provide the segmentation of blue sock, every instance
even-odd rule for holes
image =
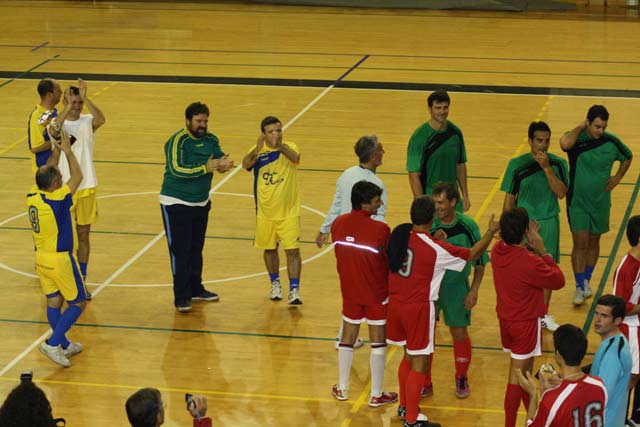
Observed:
[[[586,266],[585,269],[585,278],[587,282],[590,282],[595,266]]]
[[[83,278],[86,278],[87,274],[87,269],[88,263],[83,263],[81,262],[79,263],[80,267],[81,274]]]
[[[290,290],[298,289],[299,287],[300,279],[298,278],[291,278],[289,279],[290,285]]]
[[[271,282],[278,281],[278,282],[280,281],[280,277],[279,272],[275,273],[269,273],[270,280]]]
[[[72,327],[82,313],[82,309],[78,306],[74,305],[70,305],[62,314],[59,319],[51,337],[48,339],[48,345],[55,346],[62,344],[64,348],[69,345],[69,341],[65,337],[66,332]]]
[[[54,308],[47,306],[47,318],[49,323],[52,330],[54,330],[57,324],[61,314],[61,308]]]
[[[580,288],[580,289],[584,290],[584,285],[585,273],[583,272],[581,273],[574,273],[574,275],[576,283],[576,288]]]

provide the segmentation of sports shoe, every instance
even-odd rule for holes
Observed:
[[[65,350],[63,347],[63,354],[68,358],[69,358],[83,351],[83,347],[81,343],[77,342],[70,342],[68,347]]]
[[[423,386],[422,390],[421,391],[421,398],[423,398],[428,397],[433,395],[433,384],[429,385],[431,386]]]
[[[334,384],[332,387],[332,394],[334,398],[340,401],[344,401],[348,400],[348,390],[344,390],[340,389],[338,385]]]
[[[404,419],[406,416],[406,406],[399,405],[397,411],[397,416],[400,418]]]
[[[63,367],[70,367],[71,365],[70,361],[65,355],[61,345],[55,346],[48,345],[45,340],[39,347],[40,352],[49,358],[49,359]]]
[[[87,291],[86,294],[86,300],[90,300],[88,301],[92,300],[92,296],[91,292]]]
[[[585,300],[587,298],[588,298],[592,297],[593,293],[591,288],[589,284],[587,283],[585,283],[584,287],[584,291],[583,291]]]
[[[302,303],[298,288],[293,288],[290,292],[288,296],[288,303],[291,305],[301,305]]]
[[[640,427],[640,422],[634,422],[634,420],[632,419],[630,419],[626,421],[626,427]]]
[[[371,396],[368,405],[371,407],[379,407],[388,404],[396,402],[398,399],[398,393],[394,392],[383,392],[378,396]]]
[[[276,280],[271,282],[271,288],[270,299],[273,301],[277,301],[281,300],[283,295],[282,293],[282,289],[281,285],[279,281]]]
[[[542,327],[552,332],[558,329],[559,326],[552,315],[546,314],[541,321]]]
[[[469,397],[470,393],[470,388],[468,382],[468,378],[465,376],[460,376],[459,378],[457,375],[455,379],[456,383],[456,391],[455,393],[457,398],[462,399]]]
[[[405,420],[403,424],[403,427],[441,427],[441,424],[438,423],[434,423],[428,420],[423,414],[419,414],[417,419],[415,423],[410,423]]]
[[[575,295],[574,293],[573,303],[575,306],[579,306],[583,304],[585,301],[585,297],[584,292],[581,288],[576,288]]]
[[[219,298],[218,294],[209,291],[205,289],[203,292],[198,295],[192,297],[192,300],[201,301],[215,301],[219,300]]]
[[[180,303],[176,304],[176,308],[178,311],[183,313],[188,312],[192,309],[192,306],[190,302],[183,302],[185,303]]]
[[[354,342],[353,348],[354,350],[363,346],[364,346],[364,340],[361,338],[357,338],[355,344]],[[340,340],[341,339],[337,338],[335,340],[335,347],[337,351],[339,348]]]

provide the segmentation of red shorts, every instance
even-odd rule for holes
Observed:
[[[632,367],[631,374],[640,374],[640,328],[637,326],[630,326],[624,323],[620,323],[620,330],[628,340],[631,354],[632,358]]]
[[[369,325],[378,326],[382,326],[386,324],[387,314],[387,306],[386,301],[376,304],[368,305],[364,305],[348,300],[343,300],[343,307],[342,312],[344,321],[353,324],[360,324],[365,322]]]
[[[522,321],[515,321],[499,319],[501,339],[504,352],[510,352],[513,359],[518,359],[522,360],[542,355],[541,346],[542,333],[541,326],[541,318],[537,319]]]
[[[434,302],[430,301],[429,302],[413,303],[406,303],[390,302],[388,309],[386,337],[387,337],[387,343],[400,346],[405,346],[406,350],[409,355],[428,355],[434,353],[435,327],[436,322],[435,320],[436,312]]]

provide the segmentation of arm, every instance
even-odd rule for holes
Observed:
[[[254,166],[258,159],[258,155],[260,151],[264,145],[265,137],[263,133],[259,137],[253,150],[252,150],[246,155],[244,157],[242,161],[242,167],[247,170],[250,170]]]
[[[547,252],[542,239],[539,233],[539,226],[537,222],[531,221],[529,227],[527,237],[529,242],[529,246],[539,257],[530,275],[534,279],[530,281],[533,286],[555,290],[561,289],[565,283],[564,274],[555,261]]]
[[[300,160],[300,154],[293,149],[288,145],[283,143],[276,145],[276,148],[289,160],[295,164],[299,164]]]
[[[424,189],[421,181],[419,172],[409,172],[408,174],[410,186],[413,194],[414,198],[420,197],[420,196],[424,195]]]
[[[342,176],[337,180],[336,189],[331,207],[330,208],[317,236],[316,237],[316,244],[319,248],[326,244],[328,240],[328,236],[330,232],[331,226],[337,217],[341,214],[342,210],[342,202],[341,191],[340,191]]]
[[[517,200],[515,195],[507,193],[505,193],[505,198],[503,204],[503,212],[509,211],[515,208],[516,206],[516,202]]]
[[[543,152],[537,152],[532,155],[536,161],[540,166],[544,173],[550,188],[554,195],[560,199],[562,199],[567,193],[568,189],[564,182],[557,177],[554,172],[549,161],[548,155]]]
[[[463,209],[465,212],[468,211],[471,205],[468,192],[467,181],[467,170],[466,163],[458,163],[456,166],[456,172],[457,180],[459,184],[461,190],[461,194],[463,206]]]
[[[484,275],[485,267],[484,265],[476,265],[474,269],[474,273],[472,283],[469,291],[465,297],[464,301],[464,305],[467,310],[470,310],[477,304],[479,288]]]
[[[71,110],[71,104],[70,99],[71,93],[69,88],[65,90],[63,97],[63,102],[64,108],[59,113],[51,122],[47,129],[51,138],[57,141],[60,137],[60,133],[63,124]]]
[[[529,394],[530,401],[527,410],[527,420],[533,421],[537,411],[538,411],[538,390],[533,378],[532,379],[530,371],[525,371],[526,378],[520,369],[517,369],[516,373],[519,385]]]
[[[75,193],[83,178],[83,175],[77,159],[71,148],[69,136],[65,131],[61,131],[60,137],[61,137],[59,142],[55,142],[57,149],[63,151],[67,158],[69,164],[70,178],[66,184],[69,186],[71,193]]]
[[[80,96],[85,104],[88,108],[93,117],[92,127],[94,132],[100,127],[106,123],[106,119],[103,113],[91,100],[87,95],[87,86],[86,82],[81,79],[78,79],[78,85]]]
[[[197,395],[193,395],[188,406],[188,409],[193,418],[193,427],[212,427],[212,422],[210,417],[206,417],[207,407],[207,401],[205,396]]]
[[[496,221],[494,216],[492,214],[489,222],[488,229],[484,234],[480,240],[474,244],[472,248],[470,248],[470,252],[468,260],[471,261],[475,260],[481,257],[486,250],[490,244],[492,240],[495,233],[499,231],[499,222]]]
[[[629,159],[622,161],[619,166],[618,170],[615,175],[610,177],[607,182],[607,186],[606,186],[605,190],[609,192],[613,190],[617,186],[624,176],[629,168],[631,163],[631,157]]]
[[[581,132],[587,128],[587,119],[582,123],[569,132],[563,135],[560,140],[560,145],[563,151],[567,151],[571,149],[575,144]]]

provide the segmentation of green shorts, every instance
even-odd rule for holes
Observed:
[[[464,327],[470,325],[471,311],[466,309],[464,305],[464,301],[469,289],[469,284],[466,280],[464,283],[442,283],[440,288],[438,301],[436,301],[436,312],[438,316],[441,310],[443,311],[445,324],[450,327]]]
[[[540,227],[540,234],[543,240],[546,249],[556,262],[558,263],[560,254],[559,247],[559,216],[552,217],[542,220],[536,220]]]
[[[571,232],[589,231],[591,234],[600,235],[609,231],[610,207],[604,207],[587,212],[587,211],[579,207],[567,206],[568,218]]]

